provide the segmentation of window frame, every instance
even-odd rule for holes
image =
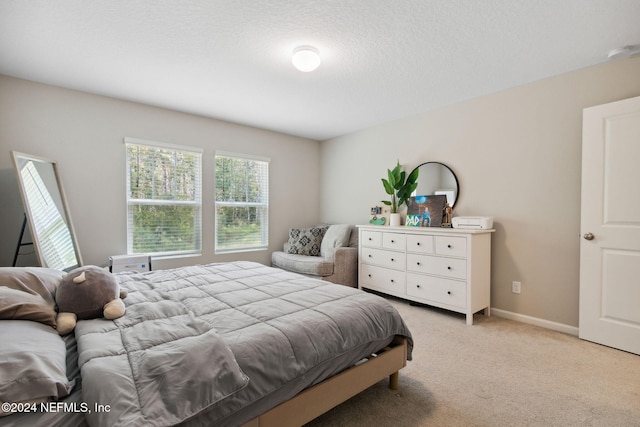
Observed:
[[[202,239],[203,227],[202,216],[203,210],[202,187],[203,164],[204,150],[200,148],[154,141],[136,138],[124,137],[125,151],[126,185],[125,197],[126,204],[127,254],[132,255],[140,253],[134,252],[133,245],[133,232],[129,216],[129,209],[130,205],[144,205],[148,206],[152,205],[165,206],[196,206],[198,209],[197,218],[194,218],[194,237],[195,243],[193,249],[156,252],[144,252],[144,254],[149,254],[154,258],[178,258],[184,256],[197,256],[202,255]],[[193,153],[197,155],[197,169],[195,172],[196,186],[195,197],[193,201],[182,200],[152,199],[130,199],[131,189],[131,172],[129,160],[128,149],[129,145],[143,146],[153,148]]]
[[[213,194],[214,204],[214,254],[224,254],[244,252],[263,251],[268,250],[269,246],[269,227],[270,183],[270,170],[271,158],[219,150],[214,152],[214,177],[213,182],[214,190]],[[267,170],[266,175],[266,202],[243,202],[217,201],[217,190],[218,186],[217,177],[217,161],[218,157],[224,157],[266,163]],[[261,231],[261,244],[254,246],[240,246],[229,248],[220,248],[219,244],[218,221],[218,207],[259,207],[266,208],[262,215],[261,224],[263,224]]]

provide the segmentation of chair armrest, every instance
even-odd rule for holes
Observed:
[[[352,247],[339,247],[335,249],[334,264],[334,273],[331,281],[353,287],[357,287],[358,259],[358,248]]]

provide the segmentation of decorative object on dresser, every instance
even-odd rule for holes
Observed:
[[[418,171],[416,175],[416,189],[410,196],[423,195],[445,195],[447,198],[447,202],[453,210],[459,197],[459,184],[455,173],[445,164],[438,162],[426,162],[416,167],[412,173]]]
[[[423,195],[409,198],[407,202],[407,217],[404,225],[419,227],[439,227],[442,225],[444,212],[447,200],[445,195]]]
[[[477,229],[493,229],[493,217],[477,216],[472,217],[468,216],[461,216],[453,218],[452,224],[454,228]]]
[[[467,325],[473,325],[473,314],[484,309],[485,315],[490,315],[490,290],[491,234],[495,229],[484,230],[412,227],[387,227],[383,229],[367,225],[359,225],[359,275],[358,288],[365,288],[413,301],[446,309],[465,314]]]
[[[382,181],[386,193],[391,196],[391,200],[382,201],[385,205],[390,206],[391,211],[389,225],[394,226],[399,226],[401,222],[398,209],[401,205],[406,203],[416,189],[417,185],[416,181],[418,177],[419,171],[416,167],[407,177],[405,171],[401,170],[401,166],[398,159],[397,164],[393,170],[387,170],[388,179],[383,178]]]
[[[443,223],[440,225],[443,227],[447,227],[451,228],[452,226],[452,208],[449,203],[446,203],[443,216]]]
[[[390,208],[387,206],[373,206],[370,211],[370,215],[369,224],[378,225],[388,225],[390,216]]]

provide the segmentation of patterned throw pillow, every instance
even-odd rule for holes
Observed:
[[[301,228],[303,229],[292,228],[289,232],[288,245],[289,247],[287,252],[290,254],[296,254],[314,256],[320,256],[322,240],[329,226],[319,226],[321,227]]]

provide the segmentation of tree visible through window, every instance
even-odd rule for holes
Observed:
[[[127,208],[128,212],[127,235],[127,245],[128,253],[151,253],[172,254],[199,253],[201,249],[201,172],[202,154],[201,150],[167,145],[127,138],[126,143],[127,169]]]
[[[224,153],[217,153],[215,158],[216,176],[215,208],[216,224],[216,252],[224,252],[257,249],[265,249],[268,245],[268,200],[269,160],[250,158],[239,155]]]

